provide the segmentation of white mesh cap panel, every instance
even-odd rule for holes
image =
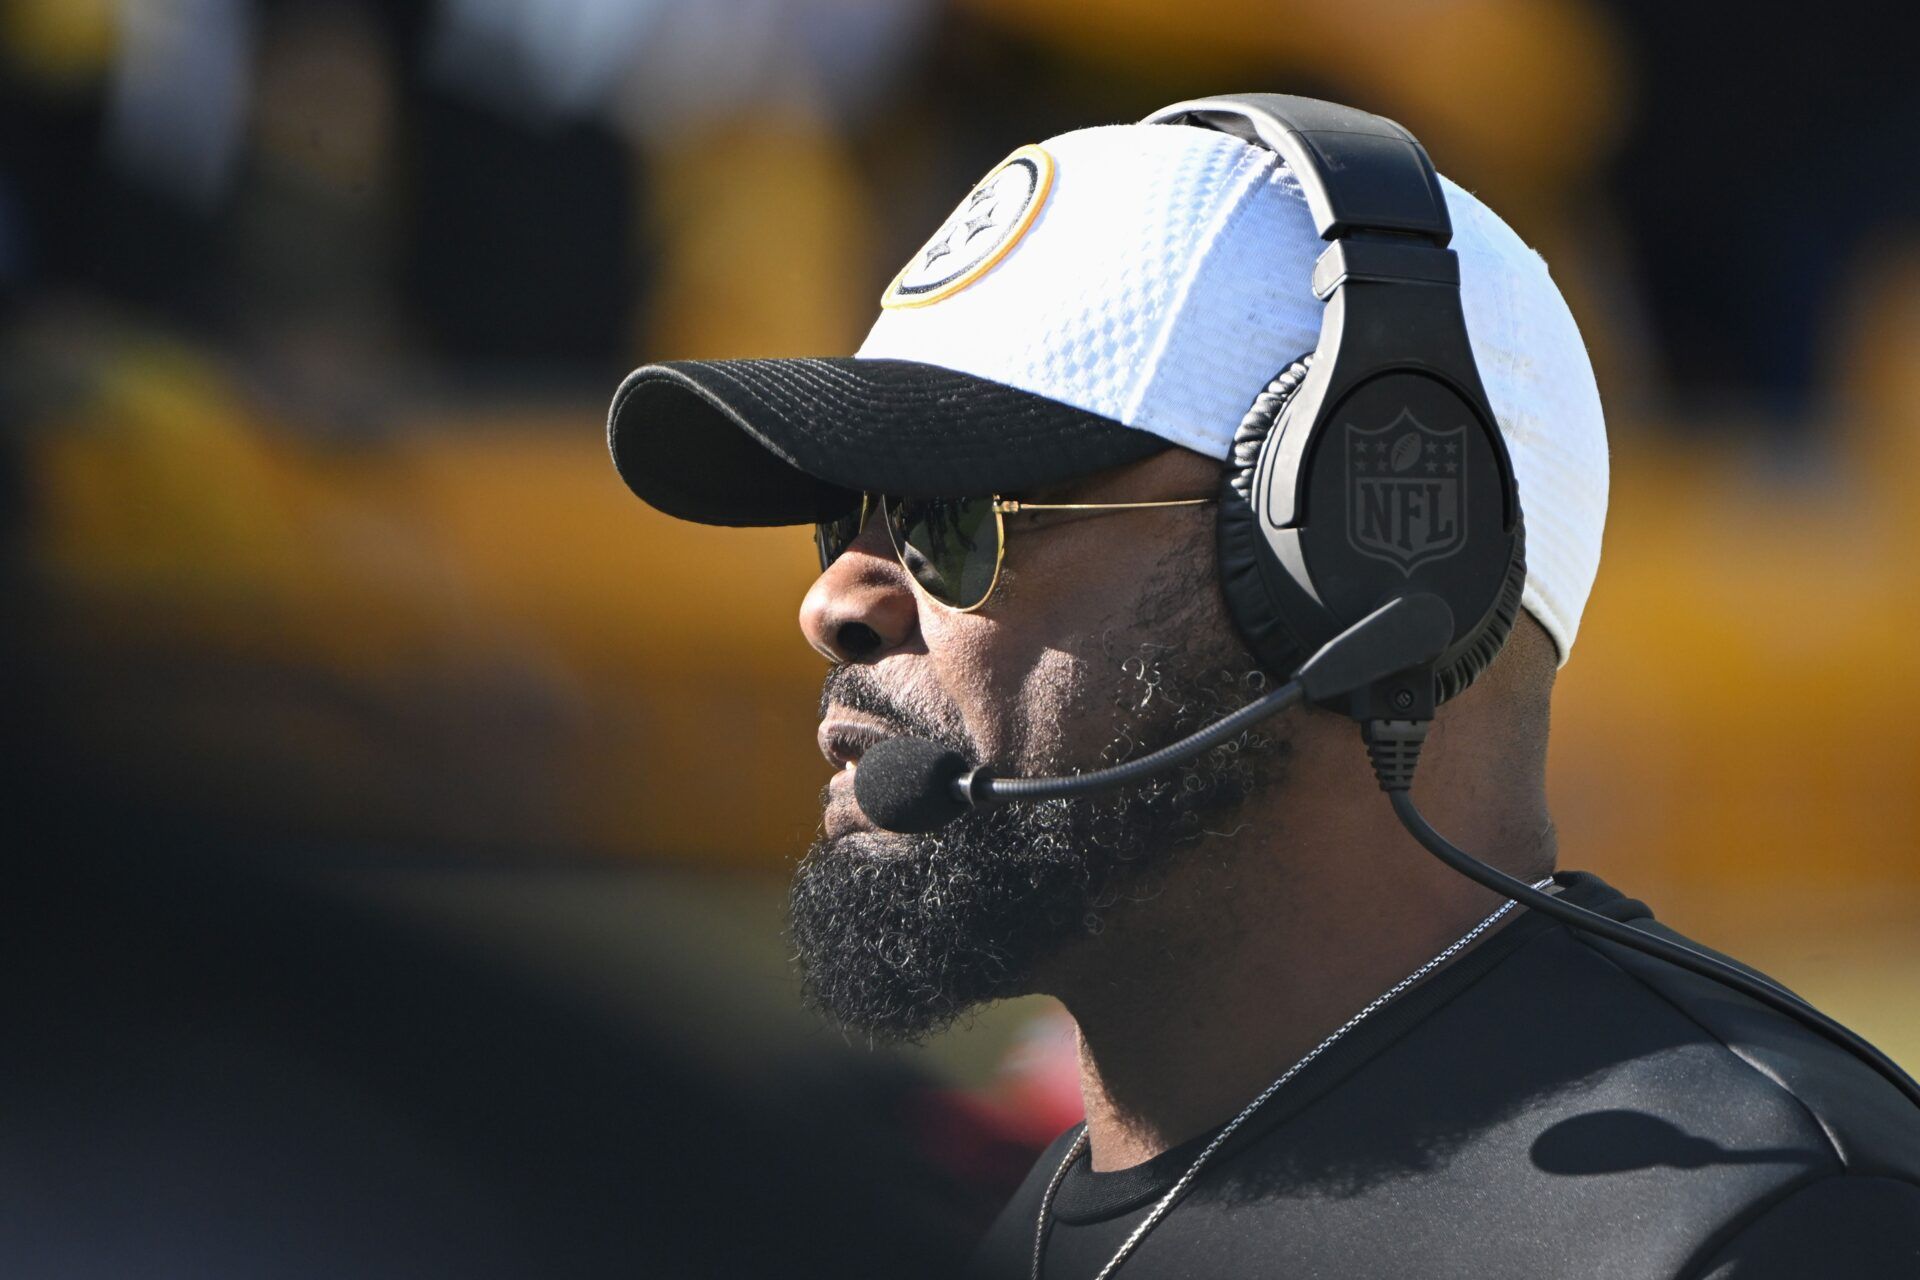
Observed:
[[[1041,144],[1056,162],[1054,189],[1028,234],[992,269],[952,296],[924,307],[884,311],[858,355],[917,360],[984,377],[1079,407],[1222,460],[1251,400],[1284,365],[1317,346],[1322,305],[1309,288],[1312,266],[1322,248],[1297,181],[1273,153],[1213,130],[1170,125],[1128,125],[1076,131]],[[1564,664],[1597,571],[1608,489],[1608,457],[1600,402],[1584,342],[1542,259],[1477,198],[1443,177],[1462,278],[1462,303],[1476,364],[1513,459],[1527,527],[1528,574],[1523,603],[1553,638]]]
[[[1314,262],[1325,246],[1312,225],[1297,178],[1271,152],[1248,146],[1267,162],[1249,197],[1240,202],[1192,276],[1130,417],[1121,420],[1223,461],[1229,455],[1232,438],[1253,400],[1274,376],[1317,346],[1323,304],[1312,294],[1310,279]]]
[[[1055,159],[1054,188],[1030,230],[992,270],[952,296],[926,306],[884,311],[857,355],[919,360],[985,377],[1124,422],[1149,369],[1146,359],[1177,312],[1173,303],[1180,286],[1196,266],[1214,224],[1268,164],[1267,156],[1226,135],[1195,129],[1112,126],[1067,133],[1040,145]]]
[[[1554,639],[1562,665],[1567,659],[1598,569],[1609,482],[1609,464],[1603,414],[1590,360],[1569,308],[1551,279],[1545,261],[1479,199],[1442,176],[1461,271],[1463,307],[1475,360],[1513,462],[1526,525],[1527,579],[1522,603]]]

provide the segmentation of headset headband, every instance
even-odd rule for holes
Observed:
[[[1395,121],[1341,105],[1296,96],[1258,93],[1214,96],[1177,103],[1151,114],[1142,123],[1191,123],[1210,127],[1279,153],[1298,177],[1320,236],[1330,240],[1355,231],[1376,231],[1424,236],[1441,248],[1451,241],[1451,221],[1435,169],[1421,144]]]

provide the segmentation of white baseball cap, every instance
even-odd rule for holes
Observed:
[[[1174,444],[1225,461],[1242,416],[1274,375],[1317,346],[1322,308],[1309,279],[1322,249],[1299,183],[1276,153],[1203,126],[1139,124],[1080,129],[1016,151],[977,185],[886,288],[880,317],[854,358],[666,362],[637,369],[616,393],[608,427],[618,470],[638,495],[671,514],[722,525],[800,523],[840,513],[864,490],[914,496],[1012,494],[1143,457]],[[1597,571],[1608,489],[1608,456],[1598,390],[1580,333],[1543,260],[1477,198],[1442,176],[1459,264],[1463,309],[1476,365],[1512,458],[1527,529],[1526,607],[1552,636],[1564,664]]]

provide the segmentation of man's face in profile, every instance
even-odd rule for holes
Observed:
[[[1002,582],[984,608],[969,614],[948,609],[913,591],[876,519],[816,583],[802,608],[801,625],[814,646],[844,659],[840,636],[856,636],[867,652],[830,670],[822,691],[820,744],[830,760],[844,765],[882,736],[928,738],[1011,773],[1060,774],[1122,762],[1195,730],[1263,693],[1267,685],[1225,618],[1214,576],[1211,507],[1124,512],[1024,530],[1010,517]],[[822,831],[799,866],[792,888],[790,928],[809,999],[842,1025],[884,1039],[921,1039],[981,1002],[1034,990],[1037,970],[1076,939],[1099,933],[1118,904],[1148,895],[1182,848],[1234,826],[1233,814],[1284,754],[1271,730],[1209,753],[1189,767],[1102,797],[976,809],[932,834],[906,835],[874,829],[854,803],[851,771],[843,767],[826,789]],[[1211,492],[1219,467],[1195,454],[1174,450],[1048,496],[1067,501],[1126,501]]]

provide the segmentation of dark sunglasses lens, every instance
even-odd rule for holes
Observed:
[[[817,522],[815,528],[815,541],[821,569],[823,573],[856,540],[864,526],[869,507],[869,499],[863,496],[855,507],[831,521]]]
[[[933,598],[953,608],[970,609],[982,604],[993,587],[1000,558],[1000,530],[991,498],[908,500],[887,498],[884,508],[897,555],[921,587]]]

